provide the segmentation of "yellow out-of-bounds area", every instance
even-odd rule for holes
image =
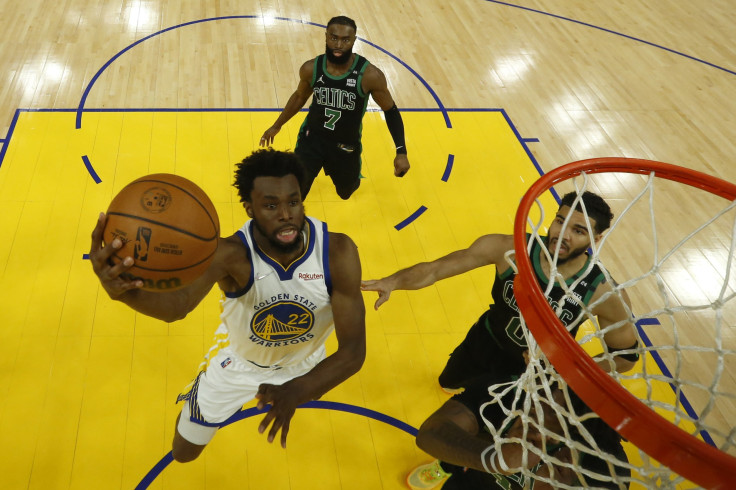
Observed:
[[[112,111],[84,112],[80,129],[76,129],[74,111],[21,111],[7,141],[0,169],[0,382],[0,433],[6,448],[0,462],[0,473],[7,488],[134,488],[168,451],[178,410],[176,395],[192,378],[218,324],[219,294],[214,290],[188,318],[170,325],[148,318],[106,297],[85,258],[96,219],[123,185],[145,174],[167,172],[190,178],[207,192],[217,207],[224,236],[233,233],[247,218],[232,186],[234,164],[254,150],[261,135],[277,116],[274,111]],[[365,279],[382,277],[403,267],[469,246],[480,235],[493,232],[510,233],[518,200],[539,174],[524,144],[501,111],[449,112],[452,128],[447,127],[442,112],[404,112],[411,169],[404,178],[393,177],[393,145],[380,113],[368,112],[364,120],[363,185],[349,201],[339,200],[328,177],[320,175],[306,201],[307,213],[328,222],[331,230],[347,233],[358,244]],[[255,430],[260,419],[247,419],[222,430],[196,463],[170,465],[149,482],[151,488],[345,488],[402,489],[406,473],[429,458],[416,448],[412,435],[386,423],[345,412],[302,409],[292,422],[287,451],[269,443]],[[398,292],[378,311],[373,310],[374,294],[366,294],[368,354],[362,371],[323,398],[377,411],[416,427],[447,399],[435,382],[449,354],[489,302],[493,269],[484,268],[419,291]],[[301,114],[277,135],[276,149],[294,149]],[[551,194],[543,198],[545,208],[552,211],[557,207]],[[304,477],[312,472],[318,464],[320,479]]]

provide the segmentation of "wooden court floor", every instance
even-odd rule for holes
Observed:
[[[420,291],[396,294],[378,313],[373,310],[374,295],[366,293],[368,357],[360,373],[322,398],[326,405],[298,410],[286,450],[270,445],[255,431],[259,417],[250,417],[221,431],[199,460],[188,465],[166,464],[176,416],[175,394],[191,379],[217,325],[218,297],[215,291],[185,320],[168,325],[137,314],[105,297],[84,258],[95,218],[124,184],[145,173],[173,172],[194,180],[206,190],[217,206],[223,233],[232,233],[246,218],[231,186],[233,163],[248,155],[295,87],[298,65],[323,50],[323,26],[332,15],[345,14],[357,19],[359,40],[355,48],[384,70],[405,121],[412,170],[403,180],[392,177],[392,145],[380,112],[368,112],[364,125],[364,183],[351,201],[341,201],[323,175],[306,201],[307,211],[358,243],[365,278],[381,277],[409,264],[441,256],[488,232],[510,232],[517,201],[539,174],[573,160],[602,156],[639,157],[669,162],[733,180],[736,53],[731,42],[736,14],[726,0],[687,5],[669,0],[650,7],[628,0],[598,6],[583,1],[508,3],[478,0],[361,3],[357,2],[101,2],[74,0],[54,5],[32,0],[4,6],[0,32],[0,64],[4,81],[0,88],[0,293],[0,488],[58,489],[121,488],[400,489],[407,471],[431,459],[415,447],[411,432],[447,398],[435,382],[447,356],[490,300],[490,267]],[[617,212],[623,208],[631,191],[622,182],[601,187]],[[293,148],[302,113],[277,136],[276,148]],[[727,426],[736,416],[735,408],[722,414]],[[545,206],[554,209],[553,196],[546,196]],[[639,260],[623,250],[621,260]],[[726,340],[736,345],[732,330]]]

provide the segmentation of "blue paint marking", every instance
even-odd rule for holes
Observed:
[[[5,140],[3,140],[5,144],[2,145],[2,149],[0,149],[0,166],[1,168],[11,138],[16,126],[20,113],[20,109],[17,109],[15,112],[9,128],[8,134],[6,136]]]
[[[450,179],[449,178],[453,165],[454,161],[454,157],[453,153],[448,155],[448,160],[446,166],[445,171],[441,180],[445,182],[446,182]]]
[[[242,16],[227,16],[203,19],[172,26],[147,36],[131,44],[119,52],[103,65],[93,77],[85,89],[76,112],[76,130],[81,128],[83,112],[91,110],[83,109],[87,99],[95,83],[106,69],[121,56],[134,47],[154,37],[172,30],[201,23],[213,21],[239,19],[259,19],[261,16],[246,15]],[[433,97],[442,113],[447,127],[452,128],[448,112],[437,95],[427,82],[410,66],[393,54],[381,47],[357,36],[357,39],[375,48],[389,56],[403,66],[421,82]],[[293,22],[325,28],[325,25],[301,20],[281,17],[275,17],[274,20]],[[84,163],[94,180],[96,176],[87,159]],[[254,109],[254,111],[270,111],[267,109]],[[0,154],[0,164],[2,161],[2,154]],[[171,112],[177,109],[167,109]],[[99,183],[100,179],[95,181]],[[221,109],[226,111],[229,109]]]
[[[333,410],[359,415],[379,421],[395,427],[415,437],[419,431],[416,428],[397,419],[379,412],[361,407],[338,402],[324,401],[318,400],[316,401],[311,401],[297,407],[299,409],[307,408]],[[143,490],[147,489],[164,469],[174,460],[171,452],[169,452],[149,471],[135,488],[137,490]],[[260,410],[255,407],[239,411],[223,423],[220,427],[224,427],[234,422],[266,412],[267,408]]]
[[[509,126],[512,130],[530,160],[540,176],[544,175],[544,172],[526,143],[531,140],[529,139],[522,138],[518,130],[513,123],[505,110],[501,109],[500,111]],[[550,187],[550,192],[558,204],[562,201],[554,187]],[[539,139],[533,139],[537,141]]]
[[[119,112],[140,113],[175,112],[281,112],[282,108],[93,108],[84,110],[84,112],[108,113]],[[505,114],[502,109],[488,108],[473,109],[461,108],[443,108],[439,109],[433,108],[411,109],[402,109],[403,112],[486,112],[499,112]],[[89,159],[85,154],[82,158],[86,168],[96,183],[100,183],[102,180],[95,171]],[[513,126],[509,118],[505,116],[507,122],[514,132],[541,175],[541,168],[534,161],[533,156],[524,145],[524,141]],[[454,155],[449,154],[447,164],[441,180],[447,183],[454,163]],[[22,109],[26,112],[74,112],[78,113],[79,109],[49,109],[39,108],[37,109]],[[0,155],[0,165],[2,162],[3,151]],[[307,112],[308,108],[304,108],[299,112]],[[375,109],[368,112],[379,112]],[[408,223],[413,220],[409,219]]]
[[[80,158],[82,158],[84,164],[87,169],[88,172],[96,183],[99,184],[101,181],[101,179],[96,172],[92,166],[92,165],[87,155],[84,155]]]
[[[147,489],[150,485],[155,479],[173,460],[173,456],[171,450],[154,466],[135,488],[135,490],[142,490]]]
[[[682,391],[678,393],[677,386],[673,383],[668,383],[675,394],[686,413],[694,420],[699,420],[697,414],[691,404]],[[652,343],[642,327],[645,325],[662,325],[657,318],[645,318],[636,322],[637,330],[642,340],[646,346],[651,347]],[[649,352],[664,376],[672,378],[672,376],[664,361],[657,351],[653,350]],[[700,434],[705,442],[710,445],[717,448],[717,446],[709,433],[705,430],[701,430]]]
[[[538,142],[541,141],[537,138],[525,138],[521,141],[528,142]]]
[[[415,220],[424,213],[428,209],[423,204],[414,213],[394,227],[398,231],[402,229]]]
[[[543,11],[495,0],[485,0],[488,2],[524,10],[540,14],[569,22],[575,23],[583,26],[592,28],[644,44],[672,53],[726,72],[736,76],[736,72],[695,57],[651,42],[615,31],[584,22]]]
[[[76,129],[80,129],[86,100],[93,86],[105,70],[115,61],[121,56],[136,46],[156,36],[179,28],[212,21],[240,19],[261,19],[261,16],[249,15],[244,15],[240,16],[226,16],[202,19],[173,26],[167,28],[149,35],[131,44],[119,52],[103,65],[93,77],[85,89],[77,109],[76,124]],[[443,114],[447,127],[452,128],[448,113],[438,96],[426,81],[413,69],[407,64],[396,56],[383,48],[362,38],[357,37],[357,39],[375,48],[394,59],[403,66],[419,80],[429,92],[436,102]],[[274,20],[293,22],[314,26],[326,29],[325,25],[302,20],[280,17],[275,17]]]
[[[96,82],[105,70],[116,60],[125,53],[134,47],[154,37],[177,28],[215,20],[238,18],[256,18],[256,16],[230,16],[228,17],[222,17],[211,19],[202,19],[181,24],[164,29],[147,36],[131,44],[116,54],[100,68],[90,81],[85,90],[82,96],[77,110],[76,123],[76,129],[81,129],[82,116],[86,100],[91,90]]]
[[[413,69],[407,65],[407,64],[391,53],[375,44],[361,38],[357,38],[381,51],[398,62],[414,75],[426,88],[434,99],[443,115],[445,122],[447,128],[453,128],[447,111],[437,95],[427,82]]]
[[[305,403],[302,407],[306,408],[323,409],[342,411],[374,419],[392,426],[401,430],[415,437],[418,433],[418,429],[395,418],[379,412],[362,407],[337,402],[323,401],[318,400]]]

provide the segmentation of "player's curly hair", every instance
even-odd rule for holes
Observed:
[[[608,229],[614,216],[609,206],[603,198],[592,192],[586,191],[580,196],[589,217],[595,220],[594,230],[597,235]],[[563,197],[560,203],[560,207],[566,206],[571,207],[578,195],[576,192],[570,192]],[[575,209],[577,211],[583,211],[581,204],[579,202]]]
[[[251,201],[251,195],[254,185],[254,180],[258,177],[283,177],[289,175],[295,175],[301,189],[305,176],[305,171],[302,163],[297,155],[292,152],[280,151],[269,148],[255,151],[236,165],[234,186],[237,190],[242,203]]]

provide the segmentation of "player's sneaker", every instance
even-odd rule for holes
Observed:
[[[414,490],[425,490],[434,488],[447,478],[452,475],[444,471],[441,466],[439,460],[435,460],[432,462],[427,464],[421,465],[416,468],[408,475],[406,480],[409,487]]]

